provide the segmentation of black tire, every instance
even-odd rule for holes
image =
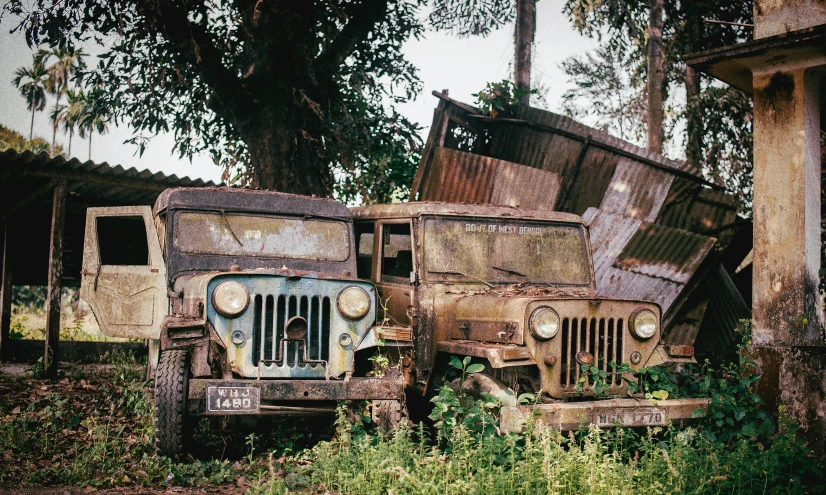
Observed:
[[[404,402],[400,400],[371,400],[370,407],[371,419],[376,426],[382,429],[388,430],[397,427],[408,419],[407,409]]]
[[[186,401],[188,389],[187,351],[177,350],[161,352],[155,379],[154,444],[158,455],[175,458],[185,454],[185,445]]]

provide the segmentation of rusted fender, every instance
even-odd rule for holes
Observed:
[[[225,386],[248,387],[256,387],[260,389],[260,400],[304,400],[309,401],[328,400],[346,400],[401,399],[403,392],[403,386],[402,379],[384,377],[382,378],[352,378],[348,381],[338,380],[235,380],[195,379],[189,380],[188,399],[204,399],[206,395],[206,388],[208,384]]]
[[[709,400],[700,398],[656,400],[627,398],[629,399],[609,399],[596,401],[543,404],[531,406],[506,406],[501,409],[500,425],[503,432],[522,432],[524,425],[532,418],[535,423],[543,423],[563,431],[575,430],[584,425],[593,424],[600,427],[624,426],[633,427],[665,425],[669,422],[692,422],[694,410],[707,409]]]

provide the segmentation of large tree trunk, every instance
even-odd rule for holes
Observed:
[[[702,109],[700,108],[698,99],[701,91],[700,76],[698,72],[691,67],[686,66],[685,73],[687,128],[687,144],[686,153],[687,161],[699,170],[701,166],[702,156],[702,137],[703,133],[702,116]]]
[[[516,88],[525,92],[519,97],[518,104],[525,106],[529,106],[531,83],[531,53],[536,27],[536,0],[516,0],[515,53],[514,66],[515,84]]]
[[[93,132],[90,128],[89,135],[88,155],[88,160],[91,161],[92,138],[92,136]]]
[[[248,148],[250,160],[249,169],[251,173],[250,187],[322,197],[331,197],[333,181],[326,162],[322,157],[319,148],[309,149],[305,140],[301,139],[302,127],[289,125],[279,120],[263,118],[254,125],[239,131]],[[263,123],[270,122],[270,126]]]
[[[662,153],[664,136],[663,123],[663,84],[664,80],[663,67],[664,58],[662,37],[663,23],[663,0],[650,0],[649,25],[649,32],[647,52],[648,60],[648,78],[647,82],[648,98],[648,106],[647,145],[648,150],[658,153]]]
[[[32,111],[32,115],[30,127],[30,132],[29,141],[32,141],[33,137],[33,128],[35,113],[35,109],[33,106]]]

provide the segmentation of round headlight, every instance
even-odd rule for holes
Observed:
[[[346,318],[352,320],[356,320],[364,317],[369,312],[371,304],[370,297],[364,289],[354,286],[350,286],[345,289],[338,295],[337,302],[337,306],[340,314]]]
[[[630,329],[632,333],[637,339],[646,340],[654,336],[657,330],[659,321],[655,313],[647,309],[638,309],[631,315],[630,322]]]
[[[552,338],[558,333],[560,321],[559,316],[556,311],[549,307],[545,306],[535,309],[530,317],[529,327],[533,336],[538,340],[548,340]]]
[[[232,318],[237,316],[245,311],[249,303],[249,294],[247,290],[241,283],[234,281],[226,281],[221,283],[215,288],[212,298],[212,302],[217,312],[223,316]]]

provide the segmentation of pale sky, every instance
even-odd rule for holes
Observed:
[[[513,58],[513,28],[511,24],[485,38],[475,37],[460,39],[445,33],[427,32],[423,40],[407,42],[405,49],[408,60],[418,68],[424,89],[418,99],[399,108],[401,113],[424,127],[422,137],[426,138],[437,101],[430,93],[434,90],[450,89],[450,97],[472,104],[475,99],[470,95],[483,89],[486,83],[513,78],[510,72]],[[571,55],[580,55],[596,47],[596,42],[577,34],[561,11],[565,0],[542,0],[537,3],[537,27],[533,60],[534,86],[547,88],[546,101],[531,104],[558,112],[561,96],[569,84],[558,64]],[[173,135],[160,135],[152,139],[141,158],[137,154],[137,147],[122,143],[133,135],[127,126],[122,125],[101,136],[96,134],[92,140],[92,161],[163,172],[168,175],[186,176],[220,182],[220,170],[207,155],[196,156],[191,163],[172,154]],[[15,26],[14,20],[6,17],[0,25],[0,123],[28,137],[31,116],[24,99],[12,83],[14,71],[21,66],[30,66],[32,53],[21,34],[10,34],[9,30]],[[47,111],[36,113],[34,133],[50,142],[52,133]],[[88,158],[88,141],[81,141],[75,136],[72,145],[72,155],[84,161]],[[57,141],[66,148],[69,139],[58,131]],[[50,98],[46,109],[55,104]]]

